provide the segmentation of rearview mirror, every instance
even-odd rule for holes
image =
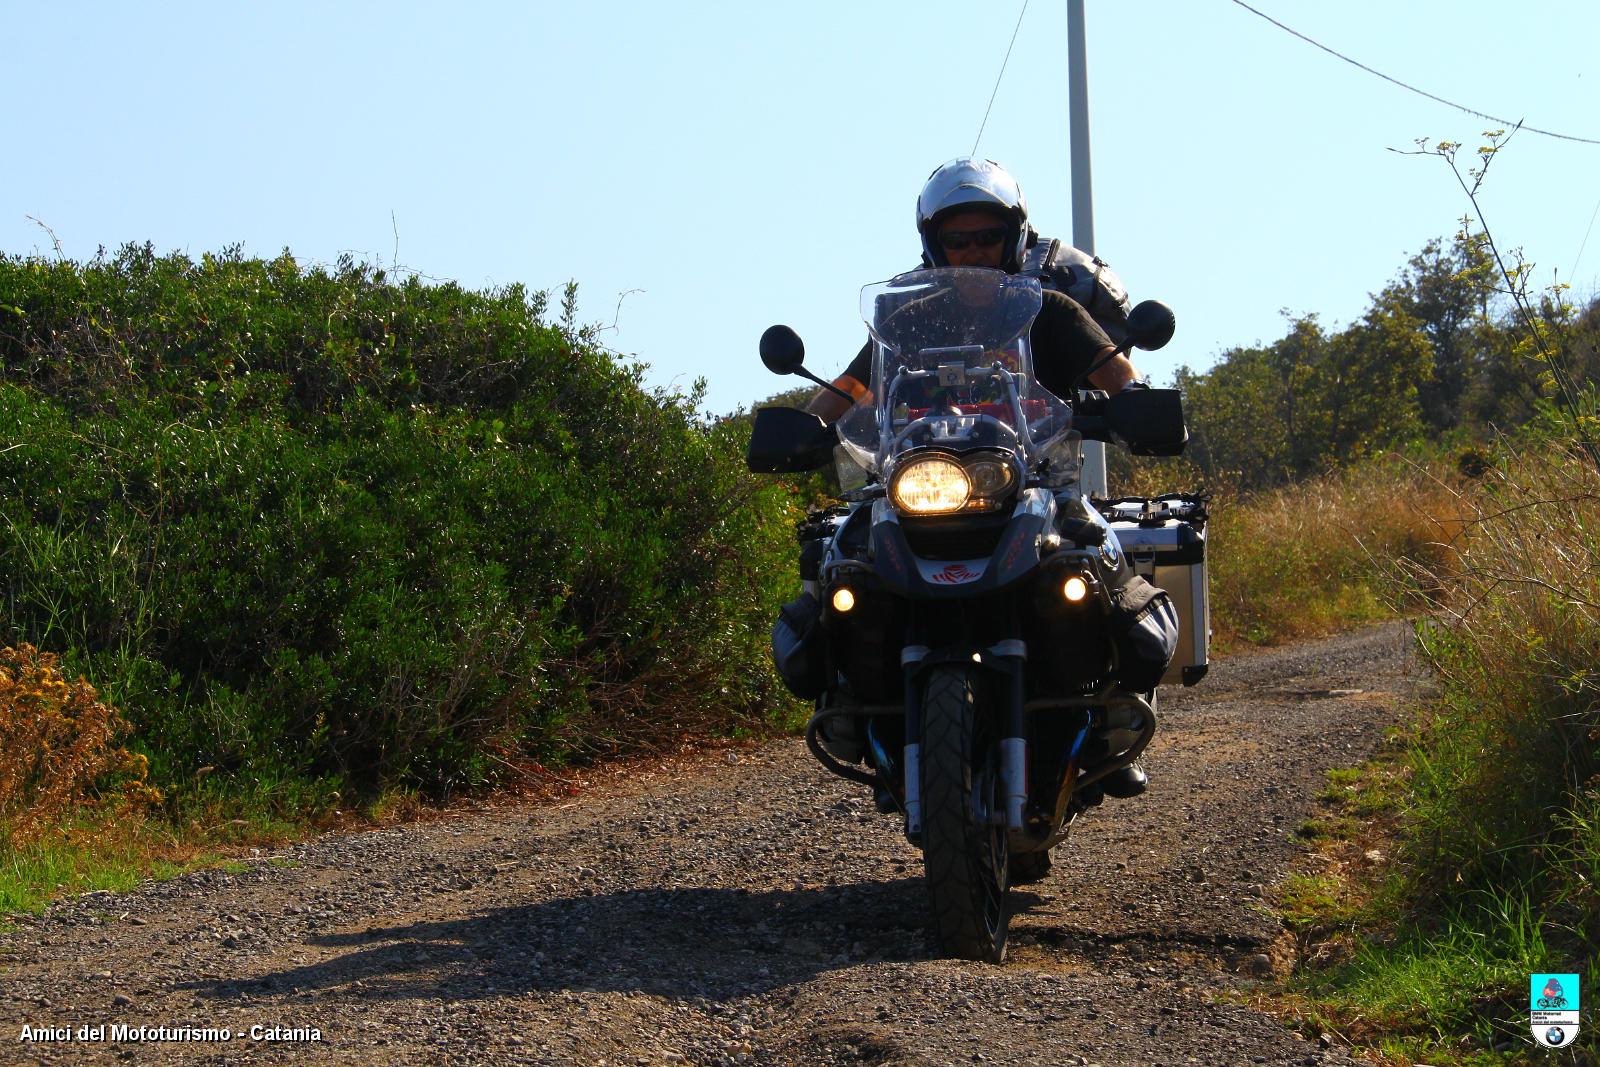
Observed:
[[[1175,314],[1169,306],[1154,300],[1146,300],[1135,306],[1128,315],[1126,326],[1128,342],[1140,349],[1153,351],[1164,347],[1171,339],[1175,331]]]
[[[760,356],[767,369],[775,374],[786,375],[795,373],[802,367],[804,358],[804,345],[798,334],[790,327],[780,324],[768,328],[762,335],[759,345]]]

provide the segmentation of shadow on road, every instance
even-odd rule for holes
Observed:
[[[308,937],[308,946],[349,950],[321,962],[229,980],[195,981],[178,986],[221,999],[335,989],[360,997],[399,999],[445,995],[458,1001],[530,991],[580,990],[641,993],[674,998],[742,996],[759,993],[857,962],[926,959],[924,886],[920,877],[837,886],[756,892],[738,888],[645,889],[567,898],[490,910],[466,918],[388,925]],[[1026,909],[1032,894],[1015,894],[1014,904]]]

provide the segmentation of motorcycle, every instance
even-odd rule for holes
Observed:
[[[1178,390],[1134,389],[1112,395],[1075,387],[1069,399],[1047,391],[1035,374],[1028,333],[1044,302],[1038,280],[979,267],[918,270],[863,289],[861,311],[874,340],[870,393],[832,427],[796,409],[766,408],[756,413],[747,462],[755,472],[799,472],[838,459],[844,504],[813,513],[800,525],[802,594],[774,624],[773,655],[788,687],[817,705],[805,734],[811,754],[833,774],[873,788],[881,811],[900,815],[907,839],[922,850],[934,941],[944,954],[999,963],[1006,953],[1010,886],[1042,878],[1075,819],[1103,799],[1102,782],[1140,757],[1157,729],[1152,701],[1179,639],[1176,613],[1167,594],[1139,574],[1108,518],[1081,489],[1081,440],[1123,443],[1138,455],[1177,455],[1187,440]],[[804,345],[791,328],[776,325],[761,338],[761,359],[774,373],[801,375],[832,389],[803,367]],[[1174,332],[1172,311],[1150,300],[1132,310],[1125,347],[1160,348]]]

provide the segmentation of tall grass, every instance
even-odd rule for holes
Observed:
[[[1600,904],[1593,878],[1600,861],[1594,814],[1600,799],[1600,476],[1585,454],[1557,443],[1530,449],[1508,449],[1472,498],[1469,535],[1462,539],[1455,567],[1421,574],[1448,592],[1442,615],[1418,629],[1421,646],[1441,681],[1442,692],[1415,753],[1413,832],[1409,854],[1424,899],[1452,896],[1458,886],[1528,884],[1546,916],[1568,935],[1559,939],[1591,960],[1600,949]]]
[[[1437,694],[1401,739],[1398,782],[1385,799],[1398,827],[1388,879],[1369,894],[1352,954],[1335,968],[1307,973],[1305,985],[1323,1009],[1356,1026],[1361,1036],[1439,1063],[1476,1062],[1472,1049],[1527,1048],[1527,977],[1536,971],[1579,972],[1590,991],[1600,983],[1600,598],[1600,477],[1584,452],[1555,440],[1525,440],[1504,447],[1475,484],[1456,487],[1449,505],[1450,550],[1427,561],[1414,557],[1394,575],[1397,585],[1428,590],[1439,609],[1417,626],[1419,645],[1437,680]],[[1580,1031],[1579,1063],[1600,1059],[1600,1041],[1592,1024]]]
[[[1326,473],[1289,487],[1242,495],[1220,490],[1214,493],[1208,547],[1213,627],[1221,650],[1244,643],[1266,644],[1319,635],[1426,607],[1425,586],[1400,592],[1387,575],[1395,560],[1430,569],[1448,563],[1462,522],[1449,470],[1439,463],[1422,464],[1392,453],[1356,467]]]

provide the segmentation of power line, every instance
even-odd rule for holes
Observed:
[[[1569,274],[1569,279],[1576,277],[1576,271],[1595,225],[1596,217],[1600,217],[1600,200],[1598,200],[1592,215]]]
[[[1269,16],[1241,0],[1231,0],[1237,5],[1267,21],[1288,33],[1341,60],[1406,90],[1470,115],[1508,127],[1520,125],[1518,121],[1501,118],[1469,108],[1418,88],[1368,66],[1325,45]],[[1521,125],[1525,131],[1563,140],[1600,146],[1600,140],[1573,136]]]
[[[971,154],[975,156],[977,152],[977,148],[1003,77],[1022,22],[1028,6],[1029,0],[1024,0],[1011,40],[1009,44],[979,130],[975,139]]]

